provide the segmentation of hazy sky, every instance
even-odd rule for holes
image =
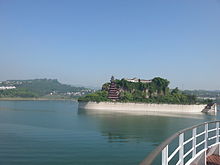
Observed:
[[[112,74],[117,78],[127,78],[138,77],[148,79],[159,76],[169,79],[171,82],[171,88],[177,86],[186,89],[220,89],[220,0],[77,0],[0,0],[0,81],[8,79],[56,78],[64,83],[95,86],[99,86],[104,82],[109,80]]]

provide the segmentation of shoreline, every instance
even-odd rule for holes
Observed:
[[[205,104],[196,105],[196,104],[191,105],[179,104],[159,104],[139,103],[131,103],[111,102],[99,102],[99,103],[89,101],[91,102],[79,102],[79,106],[78,104],[79,109],[94,110],[113,111],[118,111],[118,112],[122,111],[143,112],[164,112],[191,113],[202,113],[206,106]]]
[[[14,98],[13,97],[11,98],[0,98],[0,101],[48,101],[46,100],[50,101],[48,100],[54,101],[52,100],[56,101],[57,99],[57,101],[61,100],[65,101],[63,100],[77,101],[77,99],[73,99],[61,98],[22,98],[18,97]]]

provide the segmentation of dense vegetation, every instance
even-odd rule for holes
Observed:
[[[18,88],[20,89],[14,89],[4,90],[0,90],[0,98],[3,97],[3,98],[6,97],[11,97],[9,98],[13,97],[17,97],[28,98],[36,97],[35,98],[39,96],[35,93],[27,90],[28,89],[22,88]]]
[[[74,97],[70,94],[76,92],[80,92],[84,91],[83,93],[87,94],[90,93],[90,90],[82,87],[74,87],[70,85],[61,84],[58,80],[54,79],[36,79],[32,80],[15,80],[5,81],[0,84],[2,86],[14,86],[17,88],[15,89],[0,90],[0,97],[22,97],[26,98],[33,97],[37,98],[38,97],[46,97],[44,96],[53,97],[51,96],[67,97],[67,93],[69,93],[68,97]]]
[[[131,82],[127,81],[124,79],[119,80],[115,80],[115,82],[120,93],[119,102],[138,102],[155,103],[159,103],[180,104],[194,104],[207,103],[211,101],[209,100],[198,100],[195,95],[192,95],[181,92],[178,88],[172,89],[168,87],[170,82],[166,79],[160,78],[161,77],[156,77],[149,83],[135,82]],[[95,93],[84,96],[79,98],[79,101],[94,101],[98,102],[103,101],[112,101],[107,98],[110,83],[106,83],[102,86],[102,90]]]

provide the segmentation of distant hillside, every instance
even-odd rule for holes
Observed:
[[[210,99],[215,100],[213,101],[219,104],[220,104],[220,90],[209,91],[207,90],[184,90],[183,92],[187,94],[194,95],[201,99]]]
[[[10,80],[4,81],[0,83],[0,87],[13,87],[11,86],[17,87],[14,89],[0,90],[0,97],[43,97],[48,96],[52,97],[57,96],[64,97],[71,97],[82,96],[89,93],[93,92],[93,90],[82,87],[75,87],[70,85],[62,84],[56,79],[35,79],[31,80]]]
[[[206,97],[215,98],[220,97],[220,91],[218,90],[213,91],[203,90],[184,90],[183,92],[188,94],[192,94],[197,96],[200,97]]]

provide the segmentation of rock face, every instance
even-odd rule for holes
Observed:
[[[79,104],[79,108],[82,109],[101,110],[106,111],[110,110],[111,111],[131,111],[136,112],[134,111],[151,112],[165,112],[184,113],[201,113],[206,106],[207,105],[187,105],[169,104],[156,104],[138,103],[128,103],[110,102],[98,102],[100,103],[94,102],[81,102],[80,100]]]
[[[205,107],[202,112],[207,113],[216,113],[217,111],[217,104],[215,103],[211,103],[213,104],[209,104],[206,106]]]

